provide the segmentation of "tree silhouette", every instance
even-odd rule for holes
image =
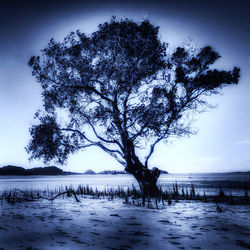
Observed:
[[[168,53],[167,44],[160,41],[157,28],[147,20],[137,23],[130,19],[118,20],[114,17],[110,21],[99,25],[98,30],[89,36],[79,31],[70,33],[61,43],[51,39],[47,47],[42,51],[41,56],[35,56],[31,57],[28,64],[32,69],[32,73],[41,85],[44,104],[44,110],[36,113],[37,123],[30,128],[31,139],[26,149],[31,154],[31,158],[43,158],[45,163],[54,160],[62,164],[66,161],[69,154],[93,146],[97,146],[113,157],[124,166],[126,171],[134,176],[139,183],[144,198],[148,196],[155,196],[158,191],[156,183],[161,171],[157,168],[149,168],[149,160],[159,142],[168,140],[173,136],[183,136],[192,134],[190,115],[192,111],[198,112],[210,106],[207,100],[207,96],[219,93],[222,87],[231,84],[238,84],[239,68],[235,68],[231,71],[213,69],[209,67],[221,56],[209,46],[205,47],[194,53],[179,47],[172,53]],[[146,153],[145,159],[139,159],[138,154],[139,150],[144,148]]]

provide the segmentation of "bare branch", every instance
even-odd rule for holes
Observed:
[[[79,134],[80,136],[81,137],[88,141],[89,142],[94,144],[97,142],[94,142],[88,138],[87,138],[85,134],[76,129],[64,128],[59,128],[60,131],[73,132],[75,132]]]
[[[49,75],[43,75],[44,78],[52,82],[58,86],[63,87],[67,89],[69,88],[70,89],[88,90],[94,93],[100,97],[104,100],[109,101],[107,102],[112,103],[112,100],[93,87],[86,84],[81,85],[77,85],[73,84],[67,85],[60,82],[57,82],[56,80],[49,77],[47,76]],[[99,81],[97,80],[91,80],[94,81]]]
[[[105,146],[99,141],[96,142],[89,139],[82,133],[79,130],[66,128],[61,128],[63,129],[58,129],[62,131],[72,132],[76,132],[80,134],[80,136],[87,140],[87,141],[91,143],[89,144],[79,146],[79,148],[85,148],[93,146],[97,146],[104,150],[106,152],[112,153],[116,153],[120,155],[122,157],[123,157],[123,153],[118,150],[116,150],[110,149]]]
[[[145,166],[148,167],[148,162],[150,158],[154,152],[155,146],[166,137],[164,136],[157,138],[154,143],[150,146],[150,151],[146,158],[145,162]]]
[[[89,120],[88,123],[92,129],[96,137],[100,140],[106,143],[111,144],[115,144],[119,146],[119,148],[123,151],[124,149],[120,143],[116,140],[108,140],[104,138],[99,135],[98,134],[95,128]]]

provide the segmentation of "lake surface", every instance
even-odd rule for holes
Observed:
[[[33,189],[45,190],[50,189],[65,188],[65,185],[75,188],[79,185],[88,185],[92,188],[102,190],[106,187],[112,188],[116,188],[119,186],[125,188],[132,187],[132,184],[139,188],[137,183],[133,176],[129,175],[100,175],[77,175],[55,176],[0,176],[0,191],[3,191],[17,188],[22,190]],[[206,194],[217,194],[220,186],[227,195],[231,189],[232,195],[244,195],[246,189],[249,193],[250,187],[250,173],[204,173],[200,174],[162,174],[157,182],[163,189],[172,190],[174,184],[177,182],[180,192],[182,187],[186,190],[190,188],[193,183],[197,193],[203,194],[205,190]]]

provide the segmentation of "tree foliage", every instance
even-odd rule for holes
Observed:
[[[222,87],[231,84],[238,84],[239,68],[235,68],[231,71],[218,70],[210,67],[219,59],[220,55],[209,46],[202,48],[194,54],[184,48],[179,47],[173,52],[169,54],[167,44],[160,41],[158,34],[158,28],[147,20],[137,23],[129,19],[119,20],[113,18],[108,22],[100,24],[97,31],[89,35],[78,31],[70,33],[62,42],[56,42],[53,38],[39,56],[30,57],[29,65],[32,69],[32,73],[41,85],[44,104],[44,111],[37,114],[38,123],[32,126],[30,130],[32,139],[26,149],[31,153],[31,158],[43,158],[46,163],[54,159],[63,164],[70,153],[92,146],[98,146],[126,167],[127,171],[132,173],[139,167],[144,169],[148,169],[148,162],[157,144],[163,140],[167,140],[172,136],[183,136],[192,133],[189,117],[190,111],[200,111],[205,107],[210,107],[206,97],[220,92]],[[143,160],[137,157],[137,151],[146,146],[148,150]],[[58,115],[63,113],[65,120],[60,120]]]

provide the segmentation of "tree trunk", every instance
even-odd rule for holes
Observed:
[[[127,166],[125,169],[128,173],[132,174],[138,182],[139,184],[143,200],[143,204],[145,204],[145,199],[148,198],[153,197],[157,197],[159,194],[159,190],[156,184],[158,179],[160,175],[160,171],[158,168],[154,168],[151,170],[149,169],[141,163],[138,157],[136,156],[134,146],[132,142],[128,140],[126,141],[127,147],[127,151],[126,158]]]
[[[137,165],[138,166],[134,166],[132,171],[132,168],[129,169],[129,172],[127,168],[126,170],[133,175],[138,182],[140,187],[141,195],[142,193],[143,204],[145,204],[145,199],[148,198],[155,198],[159,196],[159,189],[157,185],[157,181],[160,175],[160,171],[158,168],[154,168],[151,170],[144,167],[143,168]]]
[[[158,179],[160,175],[160,170],[157,168],[153,168],[152,170],[146,169],[141,171],[141,173],[137,174],[134,175],[134,176],[137,180],[139,184],[143,199],[145,202],[145,198],[156,197],[159,195],[159,190],[156,184]]]

